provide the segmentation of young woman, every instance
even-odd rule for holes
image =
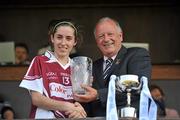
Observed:
[[[61,20],[56,20],[51,29],[50,34],[50,40],[52,44],[54,51],[52,52],[48,51],[43,55],[35,57],[32,61],[29,68],[20,85],[20,86],[29,90],[31,95],[32,101],[32,106],[30,116],[30,118],[40,119],[55,118],[82,118],[86,117],[86,113],[81,105],[73,100],[71,80],[70,79],[70,63],[71,59],[69,57],[70,52],[77,43],[79,34],[76,26],[70,21],[66,20],[67,21]]]

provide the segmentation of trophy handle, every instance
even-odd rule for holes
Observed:
[[[115,83],[116,87],[116,90],[120,92],[126,91],[126,87],[120,83],[120,77],[118,75],[116,78],[116,85]]]
[[[142,86],[143,83],[141,79],[139,84],[138,87],[131,87],[132,90],[139,90],[143,87]]]

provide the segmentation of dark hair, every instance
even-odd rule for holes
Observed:
[[[12,111],[12,112],[15,118],[15,113],[12,107],[8,106],[4,106],[1,111],[1,118],[4,119],[6,119],[4,117],[4,113],[9,110]]]
[[[52,30],[55,25],[56,24],[60,21],[56,19],[54,19],[50,21],[48,25],[48,34],[49,36],[52,32]]]
[[[26,49],[26,50],[29,55],[29,50],[27,45],[24,43],[16,43],[15,45],[15,49],[17,47],[21,47]]]
[[[160,89],[162,88],[157,85],[153,84],[152,83],[149,87],[150,91],[155,90],[153,89],[158,89],[163,97],[164,95],[165,97],[165,95],[162,89]]]
[[[58,19],[54,19],[50,21],[48,27],[48,33],[49,37],[51,35],[55,36],[54,35],[56,31],[59,26],[69,26],[74,29],[74,31],[75,39],[78,44],[78,46],[82,43],[83,37],[82,38],[82,33],[79,29],[78,25],[74,23],[71,19],[64,19],[56,20]]]
[[[75,32],[75,37],[77,37],[77,28],[75,27],[75,23],[73,23],[71,19],[63,19],[59,20],[54,20],[50,22],[49,29],[52,35],[53,33],[53,36],[56,31],[57,27],[62,26],[69,26],[73,28]]]

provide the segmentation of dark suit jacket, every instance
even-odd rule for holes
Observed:
[[[89,106],[85,106],[86,111],[87,109],[88,116],[93,117],[102,116],[106,116],[106,106],[108,90],[108,85],[110,78],[110,76],[114,74],[114,75],[118,76],[126,74],[134,74],[139,76],[140,79],[142,75],[143,76],[146,76],[150,81],[151,71],[151,63],[150,56],[147,50],[143,48],[130,48],[128,49],[123,46],[122,46],[111,67],[110,71],[106,80],[103,80],[102,73],[103,75],[103,58],[101,58],[94,62],[93,67],[93,76],[94,80],[93,83],[93,87],[97,89],[99,94],[99,98],[101,99],[92,102],[87,105]],[[116,102],[117,106],[119,109],[126,106],[126,93],[121,93],[116,91]],[[139,95],[137,92],[133,92],[131,96],[131,102],[132,106],[138,109],[139,107]]]

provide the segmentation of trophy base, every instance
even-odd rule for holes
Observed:
[[[125,117],[136,118],[136,109],[132,107],[125,107],[121,109],[121,117]]]

